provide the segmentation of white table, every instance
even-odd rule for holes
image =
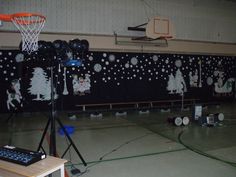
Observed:
[[[47,158],[32,164],[28,166],[24,166],[9,162],[1,160],[0,161],[0,177],[44,177],[58,170],[60,170],[61,177],[65,177],[64,168],[64,163],[68,162],[67,161],[67,160],[54,157],[50,156],[47,156]]]

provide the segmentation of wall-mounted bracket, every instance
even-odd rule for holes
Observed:
[[[134,27],[128,27],[127,29],[130,31],[141,31],[145,32],[146,30],[146,28],[142,28],[142,27],[147,25],[149,23],[145,23]]]
[[[114,37],[116,46],[117,45],[132,45],[136,46],[134,45],[143,46],[149,46],[164,47],[168,47],[168,43],[167,39],[163,38],[159,38],[155,39],[149,38],[145,36],[139,37],[119,37],[114,31]]]

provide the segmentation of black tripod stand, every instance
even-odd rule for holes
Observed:
[[[70,143],[65,151],[62,156],[63,157],[67,152],[71,146],[72,146],[80,158],[85,167],[87,164],[80,153],[73,141],[68,133],[60,120],[56,115],[55,102],[54,94],[53,73],[53,66],[50,67],[51,77],[51,114],[49,119],[48,120],[42,136],[37,150],[38,152],[41,148],[44,150],[42,146],[42,144],[46,134],[50,124],[50,141],[49,150],[49,154],[53,156],[56,156],[56,127],[55,129],[56,122],[57,122],[63,131],[65,135],[68,139]]]

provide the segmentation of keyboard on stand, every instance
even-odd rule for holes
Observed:
[[[10,146],[6,145],[7,146],[0,147],[0,159],[3,160],[14,163],[22,165],[27,166],[31,164],[41,160],[47,157],[46,156],[44,153],[40,152],[32,151],[15,147],[14,146]]]

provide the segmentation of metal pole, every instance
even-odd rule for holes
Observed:
[[[55,115],[56,117],[55,112],[55,108],[54,91],[54,83],[53,74],[54,76],[53,71],[53,66],[50,67],[51,77],[51,118],[50,116],[51,122],[50,137],[50,141],[49,154],[53,156],[56,156],[56,140],[55,123],[55,119],[56,121]]]

